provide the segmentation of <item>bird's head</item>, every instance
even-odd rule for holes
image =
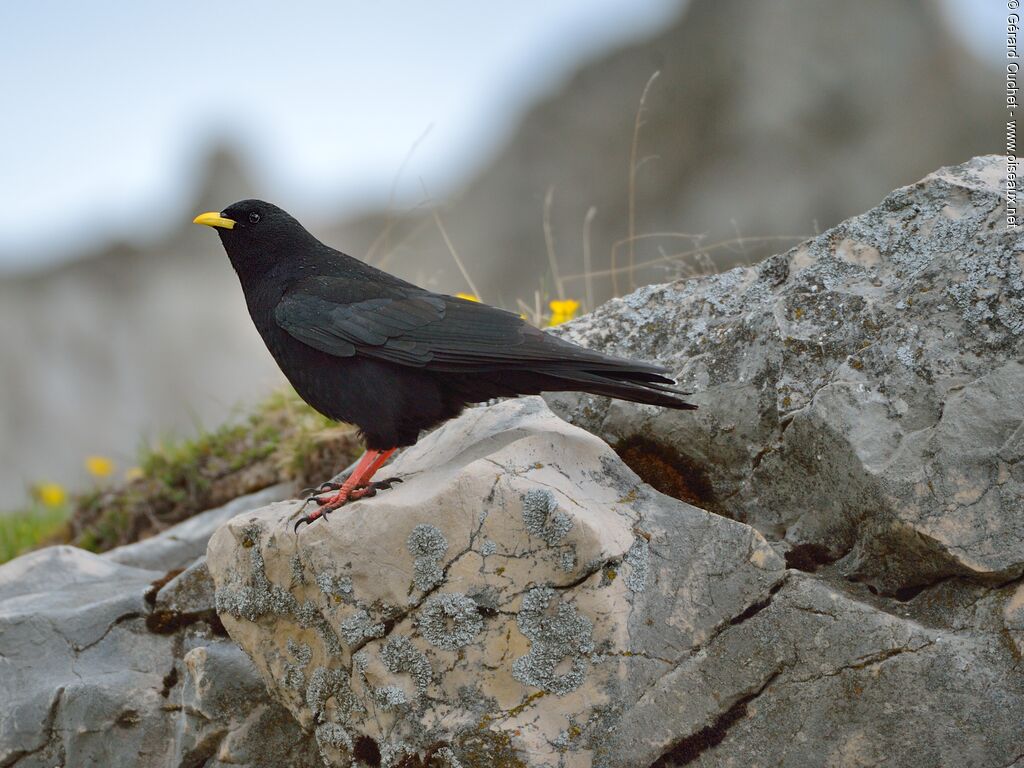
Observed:
[[[312,235],[295,219],[285,211],[272,204],[257,199],[247,199],[230,205],[222,211],[201,213],[192,222],[215,228],[235,269],[249,274],[265,272],[283,260],[296,257],[310,241],[316,242]]]

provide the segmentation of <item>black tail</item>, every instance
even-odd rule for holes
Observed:
[[[660,369],[636,370],[641,364],[635,364],[625,371],[606,370],[600,371],[544,371],[552,380],[550,385],[544,387],[544,391],[580,391],[635,402],[682,410],[692,410],[698,408],[694,404],[686,402],[680,397],[690,394],[673,388],[674,381],[654,371]]]

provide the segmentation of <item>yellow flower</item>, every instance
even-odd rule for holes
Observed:
[[[124,480],[127,482],[132,482],[143,478],[145,474],[141,467],[136,466],[125,469],[124,476]]]
[[[548,303],[552,312],[548,326],[550,327],[558,325],[573,319],[580,306],[579,302],[571,299],[553,300]]]
[[[458,292],[455,297],[478,303],[482,302],[478,297],[472,294],[467,293],[463,292]]]
[[[110,459],[106,457],[93,455],[89,456],[85,459],[85,466],[88,472],[95,477],[108,477],[115,471],[116,467],[115,463]]]
[[[56,483],[41,483],[35,489],[35,493],[39,501],[44,505],[50,507],[56,507],[62,505],[66,500],[66,493],[63,487]]]

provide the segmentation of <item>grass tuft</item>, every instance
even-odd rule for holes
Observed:
[[[358,456],[362,448],[355,428],[330,421],[303,402],[291,389],[276,391],[241,419],[188,439],[165,440],[142,449],[129,480],[120,485],[103,484],[56,506],[39,503],[27,510],[0,516],[0,563],[42,544],[69,543],[97,552],[143,539],[202,511],[219,506],[235,498],[281,482],[293,482],[296,488],[316,484],[330,477]]]
[[[37,503],[28,508],[0,515],[0,564],[42,545],[66,541],[70,508],[67,503],[53,506]]]

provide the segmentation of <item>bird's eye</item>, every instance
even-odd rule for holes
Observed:
[[[253,224],[258,223],[260,219],[260,215],[255,212],[249,213],[249,221]]]

